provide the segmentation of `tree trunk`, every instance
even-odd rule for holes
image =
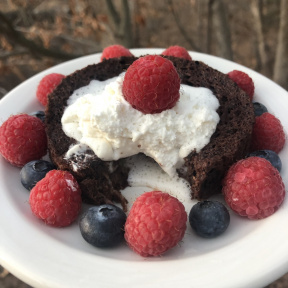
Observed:
[[[266,50],[264,37],[263,32],[261,7],[262,5],[262,0],[253,0],[251,4],[251,9],[253,17],[254,29],[256,37],[255,38],[255,52],[257,60],[257,70],[261,72],[263,74],[269,77],[271,76],[270,70],[268,66],[268,60]]]
[[[233,54],[231,44],[230,28],[229,27],[228,19],[225,7],[222,0],[213,0],[212,3],[213,23],[214,23],[213,27],[214,29],[217,41],[217,45],[219,50],[219,56],[230,60],[233,60]]]
[[[203,52],[207,52],[206,47],[207,49],[207,36],[205,32],[204,20],[205,8],[206,10],[208,5],[207,1],[199,0],[197,2],[197,28],[198,36],[197,34],[198,40],[198,44],[201,48]]]
[[[168,0],[167,2],[171,12],[175,20],[175,22],[180,32],[192,48],[193,50],[198,52],[202,52],[201,46],[196,44],[194,40],[186,30],[186,23],[183,24],[181,20],[181,16],[177,13],[176,13],[174,5],[173,0]]]
[[[121,3],[120,13],[117,11],[112,1],[113,0],[106,0],[108,11],[109,18],[113,24],[112,28],[115,40],[120,44],[126,47],[126,48],[130,48],[133,47],[134,43],[130,12],[130,10],[129,5],[127,0],[122,0]]]
[[[278,41],[276,54],[276,58],[274,68],[274,73],[273,80],[287,90],[288,90],[288,18],[288,1],[286,0],[281,0],[281,4],[280,11],[281,11],[280,18],[280,22],[278,36]]]
[[[207,38],[206,50],[208,54],[212,54],[212,38],[213,24],[212,17],[213,13],[212,8],[213,0],[208,0],[208,7],[207,28],[207,35],[206,40]]]

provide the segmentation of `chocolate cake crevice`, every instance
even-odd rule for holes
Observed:
[[[210,89],[219,101],[220,105],[218,112],[220,119],[216,129],[209,142],[198,154],[194,150],[186,157],[184,165],[178,172],[180,176],[184,178],[190,183],[192,191],[191,198],[206,199],[213,195],[221,192],[221,182],[227,170],[232,164],[246,155],[249,150],[254,119],[253,107],[248,95],[242,90],[226,75],[198,61],[182,63],[185,67],[184,69],[179,65],[180,61],[177,61],[177,67],[182,83],[198,87],[205,87]]]
[[[178,170],[178,174],[189,182],[192,190],[191,198],[205,199],[221,191],[221,181],[228,168],[236,161],[244,157],[249,150],[254,118],[253,107],[248,95],[242,90],[226,75],[199,61],[191,61],[173,57],[165,57],[172,61],[177,70],[183,84],[199,87],[209,88],[219,100],[220,106],[218,110],[220,121],[208,144],[198,153],[192,151],[185,159],[184,165]],[[123,160],[113,161],[103,161],[96,156],[93,151],[89,149],[83,154],[66,158],[65,154],[76,141],[66,136],[62,129],[61,119],[69,98],[76,89],[88,85],[92,79],[103,81],[116,76],[126,70],[138,58],[132,57],[120,57],[122,58],[109,59],[97,64],[90,65],[67,76],[49,97],[46,113],[46,127],[50,157],[54,164],[60,169],[70,171],[76,178],[81,188],[84,201],[93,204],[99,204],[115,202],[120,202],[125,211],[127,202],[119,190],[128,186],[127,179],[129,171],[123,164]]]

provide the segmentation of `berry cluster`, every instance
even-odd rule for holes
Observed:
[[[180,87],[180,78],[174,66],[171,61],[158,55],[149,55],[141,57],[137,60],[128,68],[124,79],[122,92],[125,99],[130,103],[132,107],[140,111],[145,114],[149,114],[160,113],[165,110],[173,108],[180,97],[179,91]],[[117,45],[113,45],[104,49],[100,60],[124,56],[133,56],[131,52],[123,46]],[[163,51],[161,55],[178,57],[188,60],[193,60],[185,48],[178,46],[172,46]]]
[[[32,211],[37,217],[43,220],[46,224],[59,227],[70,225],[76,218],[80,212],[81,204],[81,192],[77,182],[69,172],[59,171],[52,163],[42,159],[47,153],[47,138],[45,128],[45,111],[35,111],[29,114],[20,114],[10,116],[0,127],[0,154],[11,164],[22,168],[20,172],[21,183],[26,189],[30,191],[29,203]],[[49,95],[61,82],[65,76],[61,74],[52,73],[43,77],[39,83],[36,92],[36,97],[43,106],[47,105]]]
[[[230,167],[223,181],[223,194],[229,207],[238,214],[252,219],[261,219],[269,216],[276,212],[284,200],[285,194],[285,188],[280,174],[282,163],[278,153],[283,149],[285,142],[285,133],[281,122],[273,114],[269,113],[267,108],[262,104],[258,102],[253,103],[255,118],[255,123],[253,128],[250,152],[245,159],[240,160]]]

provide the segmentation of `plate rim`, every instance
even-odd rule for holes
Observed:
[[[40,276],[39,274],[32,273],[33,275],[22,265],[17,264],[17,255],[13,254],[14,258],[6,252],[3,246],[3,242],[3,237],[0,237],[0,263],[15,275],[27,283],[36,287],[72,287],[71,285],[65,286],[65,283],[60,283],[58,279],[50,275],[48,280],[42,277],[46,274]],[[27,86],[29,82],[28,89],[31,82],[36,83],[43,75],[52,72],[50,71],[60,70],[65,66],[73,66],[73,64],[80,62],[87,63],[84,61],[92,59],[96,56],[97,60],[100,57],[101,53],[96,53],[67,61],[63,63],[57,64],[57,65],[40,72],[33,76],[14,88],[0,100],[0,112],[3,106],[8,105],[12,98],[16,97],[10,95],[15,95],[23,88]],[[278,268],[276,263],[274,263],[273,269],[270,270],[270,273],[266,268],[266,275],[259,275],[259,273],[253,278],[251,274],[250,282],[248,284],[246,280],[237,279],[239,280],[237,284],[233,283],[237,286],[232,287],[248,287],[244,285],[250,284],[254,284],[255,287],[260,287],[267,284],[271,279],[271,282],[275,280],[281,276],[288,271],[288,257],[286,261],[282,256],[280,261],[278,263]],[[170,266],[171,261],[162,262],[156,261],[136,261],[135,267],[130,267],[132,271],[130,272],[133,274],[128,276],[134,277],[133,272],[141,271],[144,272],[144,275],[150,274],[151,270],[159,267],[159,263],[161,263],[161,270],[164,269],[171,272],[170,276],[165,273],[167,279],[177,280],[176,279],[181,273],[181,277],[183,277],[184,281],[188,281],[190,283],[182,283],[184,287],[210,287],[208,286],[201,286],[201,284],[196,286],[193,286],[194,284],[189,281],[191,279],[186,279],[183,273],[188,269],[186,266],[185,270],[182,266],[183,271],[180,271],[177,276],[172,275],[173,270]],[[193,60],[198,58],[200,59],[204,58],[209,60],[206,62],[217,62],[219,61],[227,63],[236,67],[241,68],[245,72],[251,73],[258,79],[264,79],[267,85],[272,85],[274,88],[277,87],[277,91],[288,95],[288,92],[283,88],[266,77],[251,69],[242,65],[232,62],[234,61],[227,60],[216,56],[190,51],[189,52],[192,56]],[[79,257],[83,257],[87,263],[93,264],[95,261],[90,259],[98,258],[105,267],[110,267],[113,260],[101,257],[94,254],[89,256],[82,252],[81,255],[75,255],[72,253],[79,261]],[[131,52],[137,54],[145,52],[143,51],[148,51],[148,53],[154,51],[156,51],[152,53],[160,53],[165,49],[159,48],[139,48],[135,49],[131,49]],[[64,251],[67,252],[73,248],[69,247],[65,247],[65,245],[57,242],[58,246],[63,248]],[[203,262],[203,259],[208,261],[209,261],[208,252],[205,257],[201,256],[202,259],[195,259],[198,260],[194,263],[199,263]],[[177,263],[181,262],[184,264],[188,264],[185,262],[192,262],[187,260],[191,258],[187,258],[185,259],[174,259]],[[219,287],[230,287],[224,285],[232,285],[229,279]],[[1,161],[0,164],[0,171],[2,172],[6,165]],[[41,241],[44,236],[34,231],[37,236]],[[154,284],[149,281],[149,287],[157,287],[158,283]],[[1,224],[0,233],[3,236],[5,232]],[[216,265],[222,266],[226,268],[229,268],[219,261]],[[130,283],[125,279],[124,279],[126,284],[132,287],[134,283]],[[20,230],[25,233],[24,228],[27,228],[28,222]],[[117,284],[112,282],[110,283],[103,283],[107,286]],[[285,248],[286,256],[288,255],[288,243]],[[145,281],[139,286],[142,287],[146,287]],[[65,263],[65,258],[60,257],[61,262]],[[8,245],[7,244],[10,240],[4,237],[6,242],[4,244]],[[8,216],[9,214],[6,208],[4,215]],[[23,257],[19,250],[18,250],[16,254],[19,253],[19,257]],[[104,270],[100,268],[100,272],[106,275]],[[12,248],[15,254],[15,247],[10,247],[10,251]],[[112,266],[117,262],[119,264],[119,260],[115,260]],[[206,63],[216,69],[212,64]],[[241,248],[243,244],[242,242],[239,243]],[[82,276],[84,279],[80,281],[85,281],[86,278]],[[154,273],[152,273],[155,277],[158,276]],[[2,173],[0,179],[3,180]],[[0,224],[1,222],[3,225],[3,220],[0,220]],[[281,210],[286,217],[286,211],[285,213]],[[11,167],[11,170],[14,170],[14,167]],[[0,198],[3,200],[3,194]],[[87,288],[86,282],[83,282]],[[14,233],[11,238],[15,237]],[[33,241],[33,245],[37,242]],[[149,266],[147,266],[147,262],[149,262]],[[33,263],[33,265],[37,265],[37,263]],[[235,256],[239,255],[240,251]],[[6,201],[8,196],[6,194]],[[235,254],[232,258],[228,258],[230,259],[234,258]],[[286,186],[288,182],[286,180]],[[285,202],[287,206],[287,201],[285,201]],[[213,283],[212,279],[211,282],[209,283]],[[7,229],[9,227],[4,227]],[[35,87],[35,83],[31,87],[34,85]],[[288,97],[287,98],[288,103]]]

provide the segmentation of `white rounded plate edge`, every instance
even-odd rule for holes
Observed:
[[[113,287],[119,283],[128,287],[158,287],[163,285],[170,287],[177,285],[185,287],[263,287],[279,277],[288,270],[288,230],[286,226],[288,218],[287,199],[276,214],[268,218],[258,221],[249,221],[233,215],[231,225],[231,231],[227,230],[225,235],[217,239],[203,240],[193,235],[188,249],[187,239],[192,235],[185,235],[185,240],[182,246],[176,248],[166,256],[154,259],[144,259],[130,251],[126,246],[118,249],[100,251],[85,243],[79,235],[76,225],[63,229],[57,229],[45,226],[31,215],[29,208],[27,191],[21,187],[19,175],[19,168],[13,167],[7,163],[1,157],[0,166],[0,216],[0,263],[21,279],[34,287]],[[44,75],[53,72],[63,73],[67,75],[90,64],[99,62],[101,54],[95,54],[69,61],[50,68],[34,76],[15,88],[0,101],[0,121],[3,121],[12,114],[24,112],[31,112],[42,108],[35,98],[36,85]],[[274,82],[244,66],[213,56],[191,52],[193,60],[203,61],[212,67],[225,73],[235,69],[241,70],[248,73],[253,79],[255,83],[255,101],[260,101],[268,107],[269,111],[280,119],[286,132],[288,131],[286,116],[288,109],[288,93]],[[287,188],[288,182],[288,171],[283,160],[287,158],[288,150],[287,143],[280,155],[283,162],[282,176]],[[130,49],[135,56],[161,53],[164,49]],[[191,253],[191,257],[184,256],[185,252]],[[193,249],[193,239],[196,245]]]

